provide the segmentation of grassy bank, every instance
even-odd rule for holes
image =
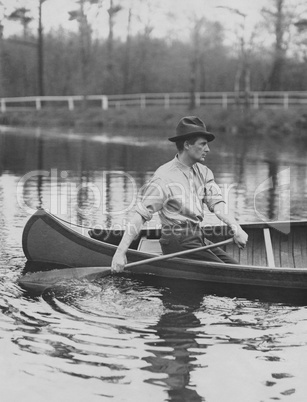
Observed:
[[[116,110],[112,109],[105,111],[99,109],[77,110],[73,111],[54,109],[47,109],[39,111],[11,112],[0,114],[0,125],[36,127],[60,127],[80,129],[89,128],[95,129],[128,128],[157,128],[161,130],[173,130],[181,117],[187,115],[197,115],[203,119],[210,130],[234,133],[242,132],[246,134],[251,133],[278,135],[287,135],[303,137],[307,137],[307,109],[271,109],[249,110],[231,109],[225,110],[218,108],[208,108],[201,107],[191,112],[184,108],[165,109],[159,108],[137,109],[133,108]]]

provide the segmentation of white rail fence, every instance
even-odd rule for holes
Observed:
[[[144,93],[142,94],[118,95],[98,95],[78,96],[44,96],[22,97],[14,97],[0,98],[0,112],[39,110],[50,107],[57,108],[67,108],[72,111],[80,107],[86,101],[87,107],[98,107],[105,111],[111,108],[120,109],[130,107],[137,107],[143,109],[150,107],[161,107],[167,109],[178,106],[189,106],[190,102],[190,93]],[[291,107],[303,107],[307,105],[307,91],[277,92],[250,92],[248,96],[243,93],[239,94],[234,92],[201,92],[195,93],[195,106],[217,106],[226,109],[231,106],[248,104],[250,108],[256,109],[263,108],[282,108],[287,109]]]

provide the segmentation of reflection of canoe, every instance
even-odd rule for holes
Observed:
[[[270,225],[264,223],[246,224],[242,226],[249,235],[249,241],[247,249],[242,252],[233,244],[228,244],[225,250],[240,261],[240,265],[212,263],[184,258],[176,258],[166,261],[160,261],[149,264],[144,261],[143,265],[130,268],[129,271],[140,274],[153,274],[160,277],[177,278],[201,281],[217,285],[245,286],[272,288],[306,290],[307,297],[307,221],[299,222],[281,222]],[[37,262],[40,270],[46,269],[48,263],[58,264],[62,267],[89,267],[110,266],[111,260],[122,233],[105,231],[99,235],[92,232],[91,236],[97,239],[79,234],[62,223],[52,215],[43,210],[39,210],[28,220],[23,233],[23,249],[28,262]],[[158,239],[159,235],[158,231],[152,230],[142,231],[140,238],[133,243],[127,254],[128,262],[133,262],[149,258],[160,252]],[[206,232],[209,239],[216,242],[226,239],[225,226],[207,228]]]

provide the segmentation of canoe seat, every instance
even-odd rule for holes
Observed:
[[[162,255],[162,252],[160,244],[158,239],[147,239],[146,237],[142,237],[140,240],[138,248],[138,252],[139,251],[152,254]]]

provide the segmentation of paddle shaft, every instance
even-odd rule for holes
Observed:
[[[233,242],[233,238],[231,238],[220,242],[211,244],[206,246],[203,246],[196,248],[189,249],[178,252],[163,255],[143,260],[131,263],[129,263],[125,265],[125,269],[128,268],[137,266],[149,263],[166,260],[171,258],[180,257],[191,253],[195,253],[195,252],[207,250],[225,245],[230,243]]]
[[[75,279],[92,278],[100,277],[108,275],[112,273],[110,267],[99,267],[81,267],[57,269],[49,271],[32,273],[28,273],[19,280],[19,285],[28,290],[35,293],[40,294],[44,291],[56,285],[62,281]],[[151,258],[127,264],[124,268],[129,268],[154,262],[161,261],[195,252],[216,248],[232,242],[233,238],[224,241],[192,249],[185,250],[178,252]]]

